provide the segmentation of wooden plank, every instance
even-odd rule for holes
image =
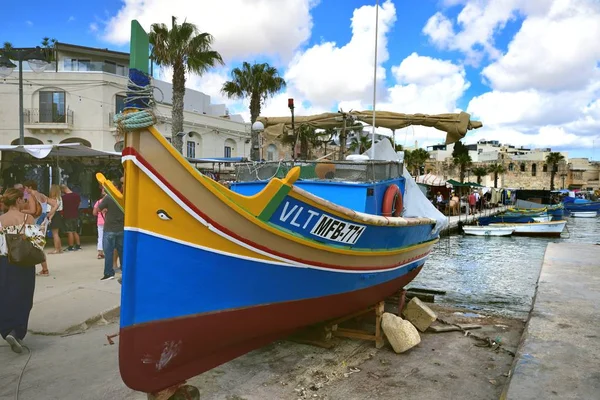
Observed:
[[[425,293],[418,293],[407,291],[406,296],[406,298],[411,299],[415,297],[419,298],[422,301],[428,303],[434,303],[434,299],[435,299],[434,295]]]
[[[423,288],[409,288],[408,291],[415,292],[424,293],[441,295],[445,295],[446,293],[446,291],[438,290]]]
[[[344,330],[346,329],[339,329],[333,334],[338,337],[343,337],[359,339],[364,340],[375,341],[376,339],[374,335],[365,333],[360,333],[349,331]]]
[[[149,39],[148,35],[137,20],[132,20],[131,25],[130,59],[130,63],[129,67],[148,74],[149,68]]]

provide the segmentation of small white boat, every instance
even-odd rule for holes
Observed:
[[[560,237],[566,225],[566,220],[560,220],[558,221],[543,222],[521,223],[516,224],[506,223],[492,223],[488,226],[509,227],[515,228],[514,229],[513,235],[532,236],[539,236]]]
[[[463,228],[464,233],[468,235],[483,236],[511,236],[515,229],[512,227],[500,227],[488,225],[486,226],[464,225]]]
[[[569,214],[573,217],[582,218],[593,218],[597,217],[598,214],[597,211],[574,211]]]

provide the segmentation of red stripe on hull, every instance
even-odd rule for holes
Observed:
[[[314,266],[332,269],[342,270],[379,271],[396,268],[398,263],[379,267],[372,266],[350,268],[338,265],[329,264],[315,261],[311,261],[278,252],[268,247],[259,244],[237,234],[225,227],[219,224],[204,213],[199,209],[188,199],[180,192],[175,188],[146,161],[142,155],[137,152],[134,148],[128,147],[123,150],[123,156],[132,155],[145,167],[153,174],[167,187],[183,202],[198,215],[212,225],[222,232],[242,242],[266,253],[272,255],[297,262]]]
[[[132,389],[149,393],[161,390],[186,380],[287,335],[301,327],[352,313],[370,306],[391,295],[414,279],[423,266],[420,266],[401,277],[378,286],[347,293],[318,298],[191,316],[142,324],[121,329],[119,353],[120,373],[125,384]]]

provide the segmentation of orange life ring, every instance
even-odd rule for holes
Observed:
[[[403,210],[403,199],[402,194],[397,184],[391,184],[386,190],[383,201],[382,210],[382,216],[392,216],[396,217],[400,216]]]

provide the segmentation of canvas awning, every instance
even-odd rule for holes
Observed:
[[[42,159],[48,157],[53,157],[57,156],[62,157],[120,157],[122,153],[116,152],[111,152],[96,150],[78,143],[71,144],[39,145],[0,145],[0,151],[24,153],[29,154],[38,159]]]
[[[469,187],[472,185],[468,183],[462,183],[452,179],[448,179],[450,180],[446,180],[448,181],[446,182],[454,187]]]
[[[445,186],[446,184],[446,180],[441,177],[428,173],[429,174],[421,175],[419,176],[415,179],[416,183],[422,184],[430,186]]]
[[[479,121],[471,121],[469,114],[464,112],[433,115],[421,114],[407,114],[384,111],[376,111],[375,126],[395,130],[414,125],[432,127],[447,133],[446,138],[446,144],[454,143],[464,137],[468,130],[480,128],[483,124]],[[324,113],[310,116],[298,116],[294,118],[295,127],[307,125],[317,129],[340,128],[344,123],[341,113]],[[258,117],[258,121],[264,124],[266,133],[274,136],[278,136],[291,129],[291,117]],[[353,111],[347,114],[367,124],[372,124],[373,111]]]

